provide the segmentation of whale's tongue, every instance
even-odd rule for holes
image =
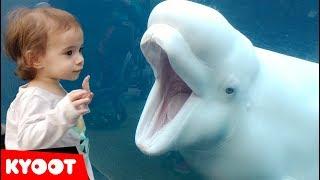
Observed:
[[[166,79],[167,79],[166,91],[164,99],[164,109],[165,107],[164,113],[166,113],[167,122],[168,121],[172,120],[181,108],[188,98],[191,93],[191,91],[186,84],[173,70],[171,66],[167,65],[166,75],[167,75]]]
[[[171,99],[168,105],[167,117],[170,121],[171,120],[175,117],[177,113],[186,101],[188,99],[189,95],[190,94],[185,93],[181,93],[179,94],[178,94],[171,98]]]

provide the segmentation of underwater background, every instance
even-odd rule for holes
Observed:
[[[200,175],[193,171],[187,166],[178,152],[171,152],[161,156],[149,157],[141,153],[137,148],[134,141],[135,130],[146,99],[154,80],[153,73],[142,54],[139,46],[140,40],[146,28],[148,17],[153,7],[162,0],[49,0],[45,1],[35,0],[1,0],[1,122],[5,123],[6,112],[17,91],[19,86],[25,83],[17,78],[14,74],[15,65],[3,54],[3,32],[6,26],[6,14],[12,9],[23,6],[32,7],[49,5],[71,12],[79,21],[83,28],[85,37],[84,50],[85,65],[79,79],[73,82],[61,82],[68,91],[79,88],[84,77],[89,74],[91,75],[90,84],[91,90],[96,94],[90,106],[91,113],[84,117],[87,128],[87,134],[90,139],[90,157],[97,180],[104,179],[120,180],[125,179],[149,180],[166,179],[201,179]],[[310,0],[306,1],[296,0],[192,0],[216,9],[238,30],[250,39],[255,46],[318,63],[319,59],[319,17],[318,0]]]

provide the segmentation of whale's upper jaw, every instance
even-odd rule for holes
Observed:
[[[146,154],[153,155],[161,154],[175,147],[174,145],[176,139],[179,135],[190,111],[195,104],[190,102],[197,97],[184,81],[177,75],[170,65],[167,54],[161,47],[151,40],[142,43],[141,48],[147,60],[150,64],[155,74],[155,82],[149,95],[145,106],[141,116],[139,122],[136,132],[135,140],[139,149]]]

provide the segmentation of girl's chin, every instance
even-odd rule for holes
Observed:
[[[79,78],[79,74],[78,74],[65,78],[63,78],[63,80],[74,81],[78,79]]]
[[[76,76],[70,80],[74,81],[77,80],[79,77],[79,75]]]

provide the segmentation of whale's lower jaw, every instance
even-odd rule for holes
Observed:
[[[151,155],[160,155],[167,152],[171,150],[176,150],[179,146],[179,138],[186,123],[187,118],[190,114],[189,113],[197,103],[193,103],[195,99],[197,101],[198,97],[192,93],[181,108],[180,110],[174,118],[164,124],[157,130],[157,120],[160,119],[153,118],[150,120],[147,113],[143,113],[139,121],[138,127],[136,132],[135,141],[137,146],[144,154]],[[144,112],[150,111],[145,106]],[[157,84],[156,82],[153,88],[156,88]],[[148,95],[152,97],[152,94]]]

